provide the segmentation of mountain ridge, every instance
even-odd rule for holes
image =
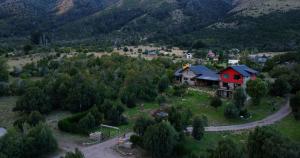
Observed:
[[[217,37],[226,33],[217,33],[221,30],[230,32],[234,35],[238,33],[247,34],[246,30],[251,30],[260,34],[264,28],[268,28],[273,37],[280,38],[287,36],[274,30],[277,26],[268,27],[268,23],[273,23],[273,21],[278,21],[290,12],[298,12],[300,5],[300,1],[294,0],[267,0],[263,1],[255,0],[47,0],[43,1],[33,0],[0,0],[0,33],[0,38],[4,39],[10,37],[28,37],[32,31],[39,31],[48,35],[54,41],[69,41],[89,39],[95,39],[98,41],[106,40],[117,43],[161,42],[166,43],[184,45],[190,45],[196,40],[201,40],[210,45],[214,45],[224,37]],[[298,44],[298,32],[300,29],[290,29],[288,25],[295,22],[286,20],[287,24],[281,25],[285,32],[297,32],[295,36],[290,35],[287,40],[290,41],[293,36]],[[253,36],[249,36],[251,40],[257,40]],[[233,39],[233,35],[225,35]],[[189,36],[189,44],[185,42]],[[298,19],[297,18],[286,18],[291,20]],[[238,38],[235,36],[233,42]],[[259,19],[265,19],[263,22]]]

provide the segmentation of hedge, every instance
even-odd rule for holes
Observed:
[[[71,116],[63,119],[58,122],[58,126],[60,130],[66,132],[76,134],[85,134],[83,135],[89,134],[87,130],[85,129],[81,129],[78,124],[79,121],[89,113],[87,112],[81,112],[83,113],[78,113]]]

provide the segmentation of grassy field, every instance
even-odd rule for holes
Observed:
[[[217,145],[220,140],[227,138],[229,138],[233,140],[237,143],[243,148],[245,148],[249,131],[245,131],[243,132],[236,132],[228,133],[230,132],[218,133],[213,133],[215,132],[210,133],[206,132],[202,140],[197,142],[194,138],[188,137],[185,142],[185,146],[188,150],[189,151],[193,152],[197,155],[203,155],[207,154],[207,151],[216,148]],[[285,136],[294,141],[299,143],[300,141],[300,122],[295,120],[293,116],[291,115],[279,122],[271,126]]]
[[[272,126],[284,135],[291,139],[295,141],[300,142],[300,121],[296,121],[294,117],[291,115]]]
[[[16,103],[17,97],[0,97],[0,127],[3,127],[8,128],[12,126],[14,121],[18,118],[18,114],[12,111]]]
[[[209,125],[225,125],[238,124],[250,122],[262,119],[278,110],[283,102],[284,100],[281,98],[264,98],[261,103],[261,105],[255,106],[249,106],[247,107],[248,111],[252,114],[252,117],[248,119],[228,119],[224,117],[224,110],[226,106],[226,105],[230,103],[230,100],[226,99],[225,101],[223,98],[223,105],[217,109],[214,108],[210,106],[210,101],[211,97],[209,94],[202,92],[193,91],[189,91],[187,95],[185,97],[181,98],[172,98],[172,105],[178,106],[185,107],[189,109],[193,112],[194,115],[202,115],[202,114],[208,117]]]
[[[226,119],[224,116],[224,110],[227,104],[231,101],[223,98],[223,105],[217,109],[214,108],[209,105],[210,103],[211,95],[207,93],[197,91],[189,90],[187,95],[181,98],[179,97],[172,97],[168,99],[170,106],[182,106],[187,108],[191,110],[194,115],[200,115],[202,114],[208,117],[209,125],[223,125],[240,124],[254,121],[262,119],[273,113],[281,107],[279,106],[283,103],[283,99],[279,98],[264,98],[259,106],[249,106],[248,111],[252,114],[252,118],[246,120],[244,119]],[[121,135],[124,133],[132,131],[132,128],[137,117],[142,115],[146,115],[150,116],[153,111],[159,109],[159,105],[154,102],[149,103],[144,103],[144,107],[138,106],[131,108],[126,108],[124,115],[128,118],[128,124],[119,126],[120,131],[118,131],[111,129],[98,128],[96,131],[102,131],[106,133],[110,133],[111,137],[116,136],[119,134]],[[212,141],[218,142],[219,138],[226,137],[229,133],[223,134],[214,134],[208,133],[209,136],[208,140],[202,141],[205,142],[199,145],[202,146],[206,143],[208,144],[212,144],[211,140]],[[235,138],[238,134],[234,134]],[[269,100],[275,100],[272,102]]]
[[[244,147],[246,143],[248,135],[248,132],[244,132],[240,133],[205,133],[205,134],[202,140],[198,141],[190,137],[187,138],[184,143],[184,147],[193,154],[206,157],[209,150],[212,150],[216,148],[220,140],[228,138],[231,139],[237,143],[241,145],[241,147]]]
[[[117,127],[121,130],[119,131],[113,129],[101,128],[99,128],[94,131],[100,131],[106,133],[106,134],[109,133],[111,137],[113,137],[124,134],[128,132],[132,131],[135,121],[139,116],[146,115],[150,116],[152,111],[153,111],[159,108],[159,106],[157,103],[153,102],[154,103],[144,103],[144,107],[142,109],[141,106],[137,106],[133,108],[126,108],[126,110],[124,114],[127,118],[128,120],[128,124]]]

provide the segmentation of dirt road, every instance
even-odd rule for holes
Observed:
[[[123,158],[121,155],[112,149],[117,143],[118,142],[118,138],[114,138],[99,144],[88,146],[77,146],[77,147],[85,156],[85,158]],[[76,149],[71,149],[70,146],[60,146],[61,149],[65,151],[73,151]],[[64,155],[60,154],[53,157],[51,158],[59,158]],[[130,133],[126,135],[128,137],[132,134]],[[126,156],[126,158],[134,158],[132,157]]]

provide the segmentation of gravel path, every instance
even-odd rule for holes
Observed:
[[[85,156],[85,158],[123,158],[121,155],[114,150],[112,149],[117,143],[119,139],[120,138],[113,138],[102,143],[89,146],[77,146],[76,148],[78,148]],[[65,147],[64,146],[62,147],[60,146],[61,149],[65,151],[63,152],[70,151],[75,151],[75,146],[74,149],[69,147],[71,146]],[[60,153],[61,154],[53,156],[50,158],[60,158],[65,154]],[[131,133],[129,133],[125,136],[129,137],[133,134]],[[126,156],[126,158],[132,158],[134,157]]]
[[[6,129],[0,127],[0,137],[1,137],[6,133]]]
[[[109,140],[100,144],[95,145],[87,147],[86,147],[80,150],[84,153],[85,157],[86,158],[122,158],[122,156],[118,153],[113,150],[112,147],[116,145],[118,141],[118,138],[114,138],[114,139]],[[127,156],[126,156],[126,158],[131,158]]]
[[[210,132],[214,132],[231,131],[239,131],[243,130],[252,129],[258,127],[267,126],[275,123],[281,120],[285,117],[289,115],[291,112],[291,110],[289,104],[289,99],[287,99],[284,106],[278,111],[262,120],[257,121],[244,124],[237,125],[221,126],[213,126],[205,127],[205,131]],[[189,127],[188,130],[190,132],[192,131],[192,127]]]

